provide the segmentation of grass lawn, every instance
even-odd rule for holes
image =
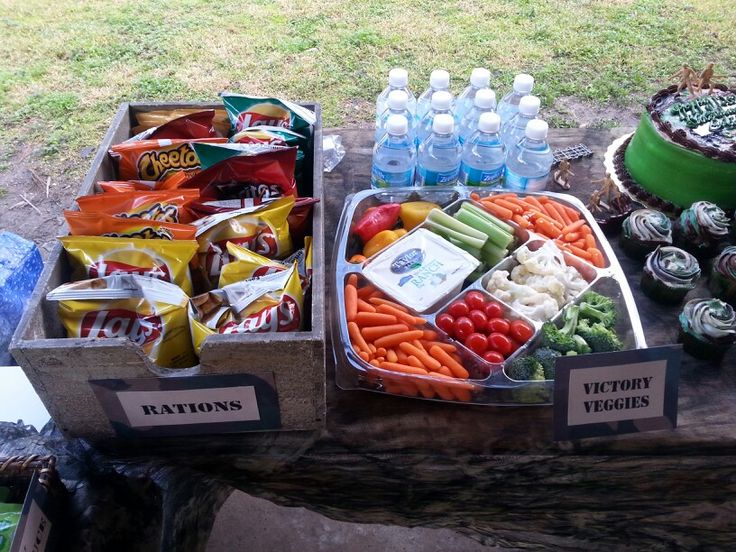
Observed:
[[[387,72],[393,65],[409,68],[412,89],[419,94],[434,67],[450,70],[454,92],[462,89],[473,66],[489,67],[498,95],[506,92],[515,73],[523,70],[534,74],[544,109],[559,105],[559,98],[570,98],[592,108],[638,105],[686,60],[699,69],[707,61],[716,61],[719,72],[733,75],[736,68],[736,11],[731,0],[472,0],[429,3],[424,1],[264,0],[227,1],[181,0],[173,4],[146,0],[69,1],[0,0],[0,170],[7,167],[22,147],[50,170],[65,164],[67,176],[81,176],[88,166],[78,152],[98,143],[119,102],[127,100],[211,99],[224,89],[260,94],[273,94],[292,99],[313,99],[322,102],[326,126],[350,125],[371,121],[374,97],[384,85]],[[550,119],[557,126],[576,124],[560,107]]]

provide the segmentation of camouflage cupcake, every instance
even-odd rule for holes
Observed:
[[[632,212],[623,222],[620,243],[626,254],[635,259],[642,259],[648,254],[660,246],[672,245],[672,226],[668,217],[659,211],[652,209],[640,209]]]
[[[680,339],[686,352],[697,358],[708,360],[717,361],[721,359],[736,339],[736,313],[730,305],[717,299],[695,299],[686,303],[679,317],[680,327]]]
[[[690,208],[683,211],[675,224],[675,244],[701,258],[712,256],[728,237],[730,222],[725,212],[716,205],[706,201],[700,201],[692,204]]]
[[[641,282],[642,291],[649,297],[656,301],[664,303],[679,303],[690,290],[694,289],[701,272],[697,259],[689,253],[678,248],[670,246],[660,247],[648,255],[643,270]]]
[[[713,260],[709,283],[709,288],[714,296],[736,307],[736,246],[728,246]]]

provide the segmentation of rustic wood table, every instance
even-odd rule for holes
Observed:
[[[711,366],[684,355],[681,373],[678,429],[572,442],[552,441],[552,407],[488,407],[453,405],[336,389],[333,364],[327,366],[327,418],[324,432],[288,432],[156,441],[132,449],[104,448],[94,453],[95,463],[113,465],[119,474],[138,477],[142,473],[176,473],[224,483],[284,505],[302,506],[336,519],[356,522],[455,528],[485,543],[513,548],[583,550],[732,550],[736,535],[736,351],[731,351],[720,366]],[[369,186],[373,130],[333,129],[324,132],[340,134],[348,154],[334,172],[325,175],[326,236],[334,236],[345,196]],[[550,131],[553,148],[584,142],[595,152],[594,157],[573,162],[573,194],[586,201],[592,190],[589,181],[603,177],[603,152],[621,130],[560,129]],[[622,255],[614,238],[613,245],[634,293],[649,346],[676,342],[678,307],[661,307],[640,294],[641,266]],[[177,501],[188,506],[196,504],[205,486],[192,485],[190,491],[178,490]],[[169,527],[181,531],[187,520],[184,506]],[[704,280],[691,296],[708,295]]]

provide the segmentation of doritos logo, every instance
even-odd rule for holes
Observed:
[[[200,160],[194,151],[188,143],[184,143],[173,149],[162,151],[159,150],[147,152],[140,156],[137,163],[138,172],[141,179],[155,181],[159,180],[169,172],[178,171],[191,171],[200,168]]]
[[[238,131],[244,128],[255,126],[273,126],[287,128],[291,128],[291,115],[290,111],[274,104],[266,103],[262,103],[251,106],[247,111],[239,113],[236,127]]]
[[[160,264],[152,267],[140,267],[116,261],[107,260],[103,258],[99,258],[96,262],[89,266],[88,270],[90,278],[95,278],[115,275],[118,274],[131,274],[149,277],[172,283],[171,273],[168,266],[164,264]]]
[[[161,337],[163,329],[162,321],[159,316],[142,316],[135,312],[121,309],[94,311],[85,314],[81,322],[80,337],[107,338],[124,337],[129,339],[140,346],[157,340]]]
[[[232,321],[220,327],[219,333],[228,334],[251,333],[278,332],[297,331],[301,324],[301,313],[298,303],[288,294],[284,293],[278,305],[267,307],[246,317],[238,322]]]

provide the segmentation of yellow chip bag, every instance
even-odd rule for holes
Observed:
[[[286,259],[282,261],[278,261],[264,257],[233,243],[227,243],[227,250],[231,261],[222,268],[218,285],[221,288],[234,283],[249,279],[261,277],[288,269],[290,265],[296,262],[298,271],[304,292],[309,287],[312,269],[311,236],[306,236],[305,241],[305,247],[296,251]]]
[[[199,244],[198,252],[200,264],[207,271],[212,287],[216,286],[223,267],[232,260],[227,249],[227,243],[233,243],[241,246],[269,259],[280,259],[290,254],[293,249],[287,218],[295,202],[294,197],[288,196],[271,202],[208,216],[195,221],[191,224],[197,227],[196,237]]]
[[[69,337],[78,338],[127,338],[139,346],[154,364],[166,368],[186,368],[196,365],[198,361],[193,350],[186,308],[189,298],[180,288],[172,284],[141,276],[124,274],[65,284],[46,295],[48,300],[59,301],[58,312]]]
[[[119,274],[130,274],[145,276],[178,285],[188,295],[192,295],[192,282],[189,270],[189,263],[195,255],[198,244],[192,240],[162,240],[89,236],[67,236],[59,238],[70,259],[73,268],[72,281],[104,277]]]
[[[215,333],[230,334],[299,331],[302,325],[304,314],[303,304],[304,298],[296,262],[290,268],[260,277],[235,283],[192,298],[189,303],[189,315],[191,332],[195,350],[198,354],[206,337]]]

